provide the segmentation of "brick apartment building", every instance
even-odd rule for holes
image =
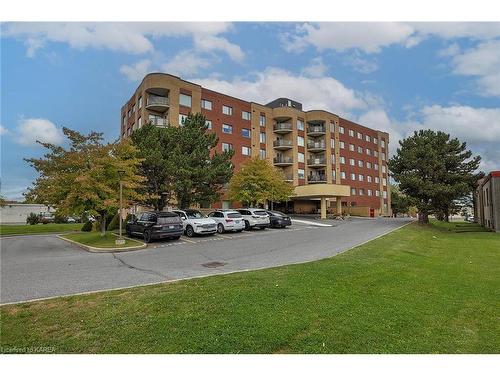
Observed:
[[[474,211],[475,221],[481,225],[500,233],[500,171],[492,171],[486,176],[478,181],[477,184],[474,196]]]
[[[285,177],[295,188],[295,194],[291,202],[279,208],[298,213],[320,212],[323,217],[328,211],[335,212],[343,211],[363,215],[390,215],[390,193],[387,166],[389,134],[363,126],[342,118],[335,114],[321,109],[304,111],[301,103],[285,98],[279,98],[265,105],[247,101],[213,91],[171,75],[162,73],[152,73],[145,76],[133,95],[121,109],[121,137],[129,137],[132,131],[149,122],[157,126],[178,126],[189,113],[201,113],[206,117],[209,130],[215,132],[219,139],[218,152],[231,148],[235,150],[233,161],[236,172],[249,157],[267,158],[277,167],[282,170]],[[224,199],[213,206],[220,208],[239,207],[239,202],[230,202]]]

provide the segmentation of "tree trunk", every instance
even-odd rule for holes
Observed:
[[[419,212],[418,214],[418,218],[419,224],[427,224],[429,223],[428,214],[427,212]]]
[[[101,236],[103,236],[105,235],[106,227],[106,216],[107,215],[103,214],[101,216]]]

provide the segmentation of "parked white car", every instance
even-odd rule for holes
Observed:
[[[177,214],[182,219],[183,223],[184,232],[188,237],[192,237],[196,234],[208,234],[212,235],[216,233],[217,229],[217,223],[211,218],[207,218],[204,214],[197,210],[188,209],[186,210],[173,210],[173,212]]]
[[[244,220],[245,224],[245,229],[248,230],[254,228],[264,229],[265,228],[270,227],[270,219],[265,209],[253,208],[246,208],[242,209],[236,209],[242,216]]]
[[[233,231],[240,232],[245,228],[245,224],[244,220],[242,216],[239,212],[232,210],[219,210],[211,212],[207,216],[211,218],[217,223],[217,232],[222,233],[228,231]]]

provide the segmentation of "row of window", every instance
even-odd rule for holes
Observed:
[[[379,155],[378,151],[376,150],[372,150],[368,148],[364,149],[364,148],[360,146],[356,146],[353,144],[349,144],[349,151],[356,152],[356,151],[361,154],[366,153],[366,155],[371,156],[378,157]],[[339,141],[339,148],[344,150],[346,146],[344,141]],[[386,156],[385,152],[380,153],[382,160],[386,160]],[[335,146],[335,140],[331,138],[331,148],[333,149]]]
[[[351,188],[351,196],[359,195],[360,196],[364,196],[365,194],[365,189],[363,188],[355,189],[357,188]],[[369,196],[373,196],[373,192],[371,189],[367,189],[366,192],[367,194],[365,195]],[[387,191],[383,190],[385,191],[382,191],[383,198],[386,199],[387,197]],[[378,197],[379,197],[381,193],[379,190],[375,190],[375,196]]]
[[[349,165],[354,166],[358,165],[357,166],[362,168],[365,167],[368,169],[370,169],[379,170],[379,166],[377,163],[365,162],[363,160],[359,160],[358,159],[357,164],[355,159],[351,158],[349,160]],[[340,156],[339,159],[340,164],[346,164],[346,159],[344,156]],[[335,155],[331,155],[331,161],[334,165],[335,163]],[[382,172],[386,174],[386,166],[382,164]]]
[[[251,156],[251,148],[247,146],[242,146],[241,151],[242,155],[245,156]],[[228,143],[222,142],[222,151],[226,151],[233,150],[233,145],[230,143]]]
[[[365,175],[361,174],[356,175],[355,173],[350,173],[350,179],[353,181],[357,181],[364,182],[365,180]],[[379,184],[380,180],[378,176],[373,177],[367,174],[366,178],[366,182],[369,183],[373,183]],[[340,175],[341,179],[347,179],[345,171],[340,171]],[[382,184],[383,186],[387,186],[387,182],[386,178],[382,178]],[[336,172],[334,169],[332,172],[332,176],[335,181],[336,178]]]

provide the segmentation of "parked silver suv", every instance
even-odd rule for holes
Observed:
[[[257,228],[262,229],[270,227],[270,220],[268,215],[265,209],[255,208],[242,208],[237,210],[242,216],[245,222],[245,229],[248,230],[253,228]]]

